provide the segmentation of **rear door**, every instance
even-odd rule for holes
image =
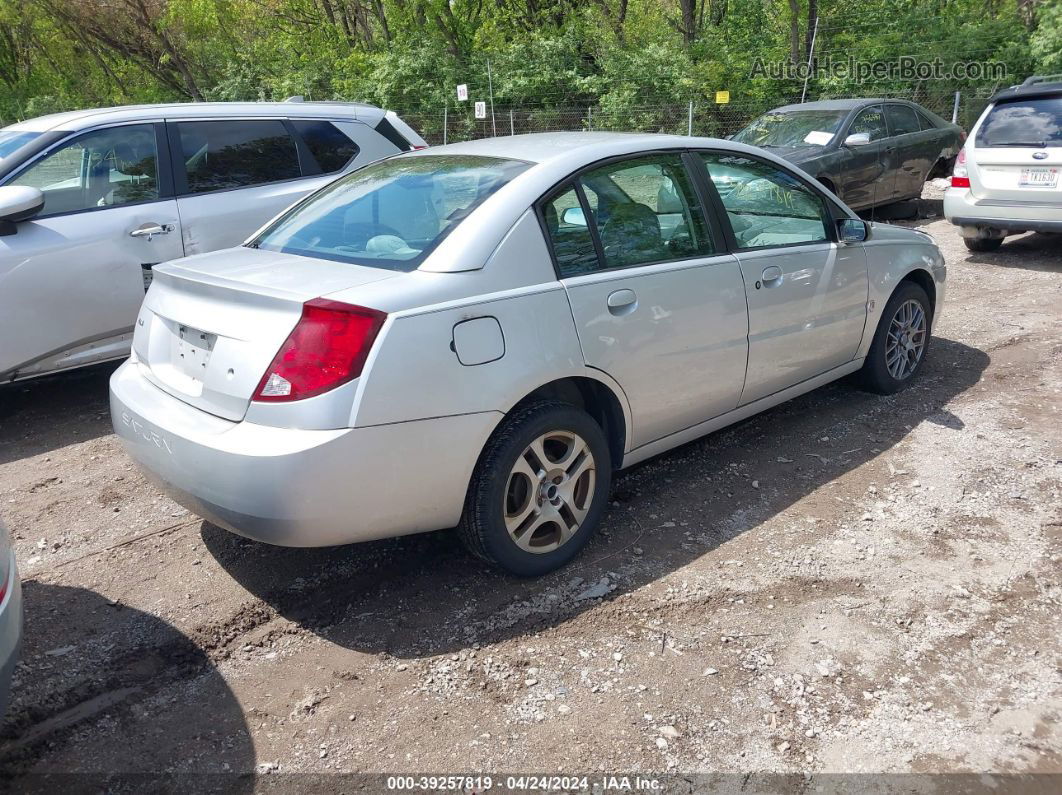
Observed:
[[[630,404],[632,415],[631,442],[635,448],[736,408],[745,376],[747,319],[741,274],[734,256],[722,252],[717,231],[713,234],[681,153],[673,152],[623,158],[591,169],[547,196],[540,209],[560,278],[567,291],[586,363],[609,374],[620,384]]]
[[[1062,96],[1040,96],[1001,102],[992,107],[978,126],[968,158],[968,167],[972,194],[985,202],[999,201],[1005,204],[1026,204],[1031,207],[1062,208]]]
[[[723,152],[699,153],[710,176],[721,171],[732,185],[736,175],[742,178],[720,200],[744,281],[748,307],[748,368],[740,404],[745,404],[798,384],[853,360],[864,331],[869,284],[866,254],[863,247],[838,244],[828,198],[784,168],[749,156]]]
[[[924,131],[915,110],[909,106],[896,103],[890,103],[885,106],[887,119],[892,139],[895,143],[896,163],[895,177],[896,185],[895,199],[903,199],[921,196],[925,178],[939,153],[936,144],[936,133],[930,130]]]
[[[38,216],[18,224],[16,233],[0,238],[0,375],[20,367],[22,374],[64,368],[124,355],[128,350],[132,327],[154,264],[182,256],[180,225],[161,123],[146,121],[94,129],[61,142],[4,183],[32,186],[43,191],[46,205]]]
[[[167,124],[186,253],[190,255],[238,245],[276,214],[363,160],[377,159],[394,149],[386,142],[379,146],[367,145],[352,130],[367,127],[359,123],[308,119],[260,118],[171,120]]]

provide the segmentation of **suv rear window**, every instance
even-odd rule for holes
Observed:
[[[1050,97],[1041,97],[1003,102],[993,106],[980,126],[976,138],[976,146],[981,147],[1034,147],[1041,148],[1062,146],[1062,96]]]
[[[466,155],[430,155],[392,158],[374,163],[335,181],[289,210],[249,245],[263,249],[347,263],[404,271],[414,271],[438,244],[484,200],[530,166],[521,161]]]

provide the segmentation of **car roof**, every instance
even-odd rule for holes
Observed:
[[[547,164],[564,161],[566,165],[576,161],[592,162],[599,159],[644,151],[684,148],[693,146],[720,145],[734,149],[735,143],[715,139],[659,134],[639,133],[587,132],[559,132],[537,133],[478,139],[420,150],[406,156],[432,156],[444,154],[473,155],[519,160],[536,164]]]
[[[856,98],[854,99],[835,99],[786,105],[774,109],[769,112],[786,112],[800,110],[824,110],[847,111],[858,109],[867,106],[893,100],[886,100],[882,98]]]
[[[288,101],[284,102],[200,102],[135,105],[88,109],[52,114],[22,121],[4,128],[13,131],[45,132],[54,130],[75,131],[110,123],[163,118],[171,119],[215,117],[221,118],[262,116],[267,117],[288,116],[354,119],[375,125],[383,118],[385,111],[375,106],[361,103]]]
[[[1047,82],[1037,78],[1029,78],[1026,82],[1018,86],[1013,86],[998,92],[988,102],[994,103],[1016,99],[1024,99],[1040,97],[1057,96],[1062,95],[1062,82],[1057,81]]]

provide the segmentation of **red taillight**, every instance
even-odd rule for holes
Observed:
[[[966,164],[966,154],[965,149],[961,149],[956,158],[951,181],[951,187],[956,188],[970,188],[971,186]]]
[[[253,400],[265,402],[290,402],[321,394],[359,376],[375,339],[386,318],[386,314],[376,310],[323,299],[314,299],[304,304],[301,318],[281,347],[257,387]]]

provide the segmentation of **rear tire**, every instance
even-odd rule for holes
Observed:
[[[612,470],[608,444],[602,429],[586,412],[560,401],[542,400],[517,409],[492,435],[482,452],[471,481],[458,534],[469,551],[485,561],[515,575],[525,577],[540,576],[563,566],[576,556],[596,530],[607,504]]]
[[[879,321],[874,338],[860,374],[861,383],[866,390],[881,394],[893,394],[909,386],[925,358],[932,331],[932,308],[925,290],[913,282],[905,281],[900,284],[888,301]]]
[[[980,238],[982,237],[964,237],[963,242],[970,251],[982,253],[995,251],[999,249],[1005,239],[1001,237]]]

